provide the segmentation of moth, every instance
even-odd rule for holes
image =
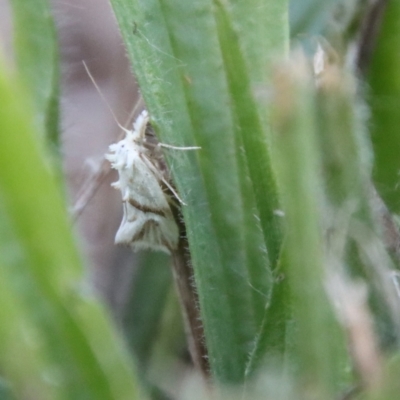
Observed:
[[[116,143],[109,146],[109,153],[105,156],[110,162],[112,167],[118,171],[119,180],[111,185],[121,191],[123,206],[123,217],[115,238],[115,243],[129,245],[134,251],[147,249],[158,250],[169,253],[177,248],[179,237],[179,231],[171,208],[175,199],[184,204],[170,183],[167,174],[160,147],[184,150],[198,149],[198,147],[178,147],[152,142],[146,139],[146,131],[149,126],[149,115],[145,109],[134,122],[132,131],[124,129],[126,134],[125,138]]]

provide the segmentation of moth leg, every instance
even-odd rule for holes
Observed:
[[[158,143],[157,146],[160,147],[177,150],[198,150],[202,148],[198,146],[191,146],[187,147],[175,146],[167,144],[162,143]]]
[[[139,154],[142,159],[147,166],[171,191],[179,202],[183,205],[187,205],[179,196],[175,190],[162,175],[159,171],[145,155],[141,154]]]

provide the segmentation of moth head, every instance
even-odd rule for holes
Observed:
[[[131,165],[132,154],[135,154],[138,150],[138,145],[142,146],[145,139],[145,134],[149,119],[148,113],[145,109],[137,118],[133,124],[133,130],[128,130],[120,126],[124,131],[126,135],[124,139],[116,143],[109,146],[109,153],[105,155],[105,158],[110,161],[113,168],[119,170]]]
[[[111,151],[104,156],[111,164],[114,169],[120,169],[124,167],[127,161],[129,149],[129,143],[126,138],[118,142],[109,146],[109,151]]]

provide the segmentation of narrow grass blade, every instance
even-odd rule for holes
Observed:
[[[398,131],[400,124],[400,115],[398,111],[400,103],[400,56],[397,50],[400,45],[400,26],[398,22],[400,17],[400,4],[395,1],[389,1],[387,6],[376,45],[376,49],[373,55],[370,68],[367,75],[370,91],[368,96],[372,114],[371,126],[372,138],[375,154],[374,181],[377,188],[390,210],[396,213],[400,213],[399,157],[400,149],[400,137]]]
[[[132,367],[122,344],[100,304],[85,285],[80,258],[71,233],[70,222],[67,217],[65,205],[43,149],[43,144],[35,134],[32,114],[27,95],[13,75],[7,74],[1,65],[0,70],[0,124],[2,133],[0,137],[0,196],[4,213],[3,223],[8,223],[9,239],[23,258],[22,262],[18,263],[11,260],[3,263],[2,277],[6,277],[2,284],[9,286],[6,294],[10,301],[16,300],[16,304],[10,307],[10,325],[8,325],[6,312],[0,315],[5,319],[0,322],[3,334],[9,342],[17,320],[22,322],[29,315],[28,326],[34,326],[44,351],[27,349],[32,358],[29,364],[32,368],[32,375],[36,375],[43,360],[51,363],[57,377],[56,393],[58,397],[67,393],[71,398],[80,399],[88,398],[105,399],[136,399],[138,394]],[[15,354],[18,359],[24,357],[22,345],[20,354]],[[24,378],[29,382],[29,370]],[[11,372],[10,377],[19,378]]]
[[[335,399],[336,395],[339,367],[335,357],[343,348],[342,338],[337,336],[338,329],[324,288],[325,270],[324,243],[322,233],[321,204],[323,204],[322,183],[320,172],[320,156],[316,134],[317,130],[315,116],[315,94],[309,70],[303,57],[299,56],[289,65],[281,67],[274,81],[273,115],[275,128],[273,161],[277,171],[285,215],[287,264],[286,270],[296,328],[292,334],[294,356],[293,360],[297,366],[300,386],[305,393],[313,393],[313,398]]]
[[[142,372],[144,373],[149,363],[165,307],[167,296],[171,287],[171,272],[169,269],[169,260],[166,255],[157,253],[152,253],[141,256],[139,260],[139,267],[135,275],[131,296],[125,308],[122,322],[128,342]]]
[[[10,2],[13,12],[14,40],[17,66],[23,82],[31,95],[30,99],[35,111],[35,120],[37,129],[51,143],[54,151],[58,145],[59,125],[59,112],[58,107],[59,85],[58,43],[53,18],[48,0],[33,0],[29,1],[19,0],[13,0]]]

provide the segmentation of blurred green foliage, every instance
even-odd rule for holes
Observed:
[[[210,371],[204,371],[219,390],[213,394],[199,376],[191,376],[185,353],[182,324],[169,270],[162,267],[170,261],[159,254],[143,256],[122,321],[122,329],[117,329],[83,277],[83,266],[72,234],[64,200],[50,155],[58,136],[58,44],[51,14],[46,0],[25,1],[13,0],[17,70],[13,73],[0,66],[0,375],[0,398],[69,399],[202,398],[336,399],[353,390],[353,398],[394,399],[400,392],[397,381],[400,310],[396,265],[399,256],[400,236],[391,213],[398,213],[398,124],[400,9],[396,1],[389,1],[366,77],[362,77],[344,63],[351,49],[357,45],[368,4],[364,1],[315,0],[283,2],[272,0],[198,0],[183,2],[176,0],[111,0],[112,4],[153,125],[162,143],[202,146],[198,152],[165,152],[175,185],[188,206],[182,207],[193,271],[192,290],[198,294],[200,314]],[[293,48],[312,40],[324,70],[316,75],[310,58],[301,49],[289,54],[292,39]]]

